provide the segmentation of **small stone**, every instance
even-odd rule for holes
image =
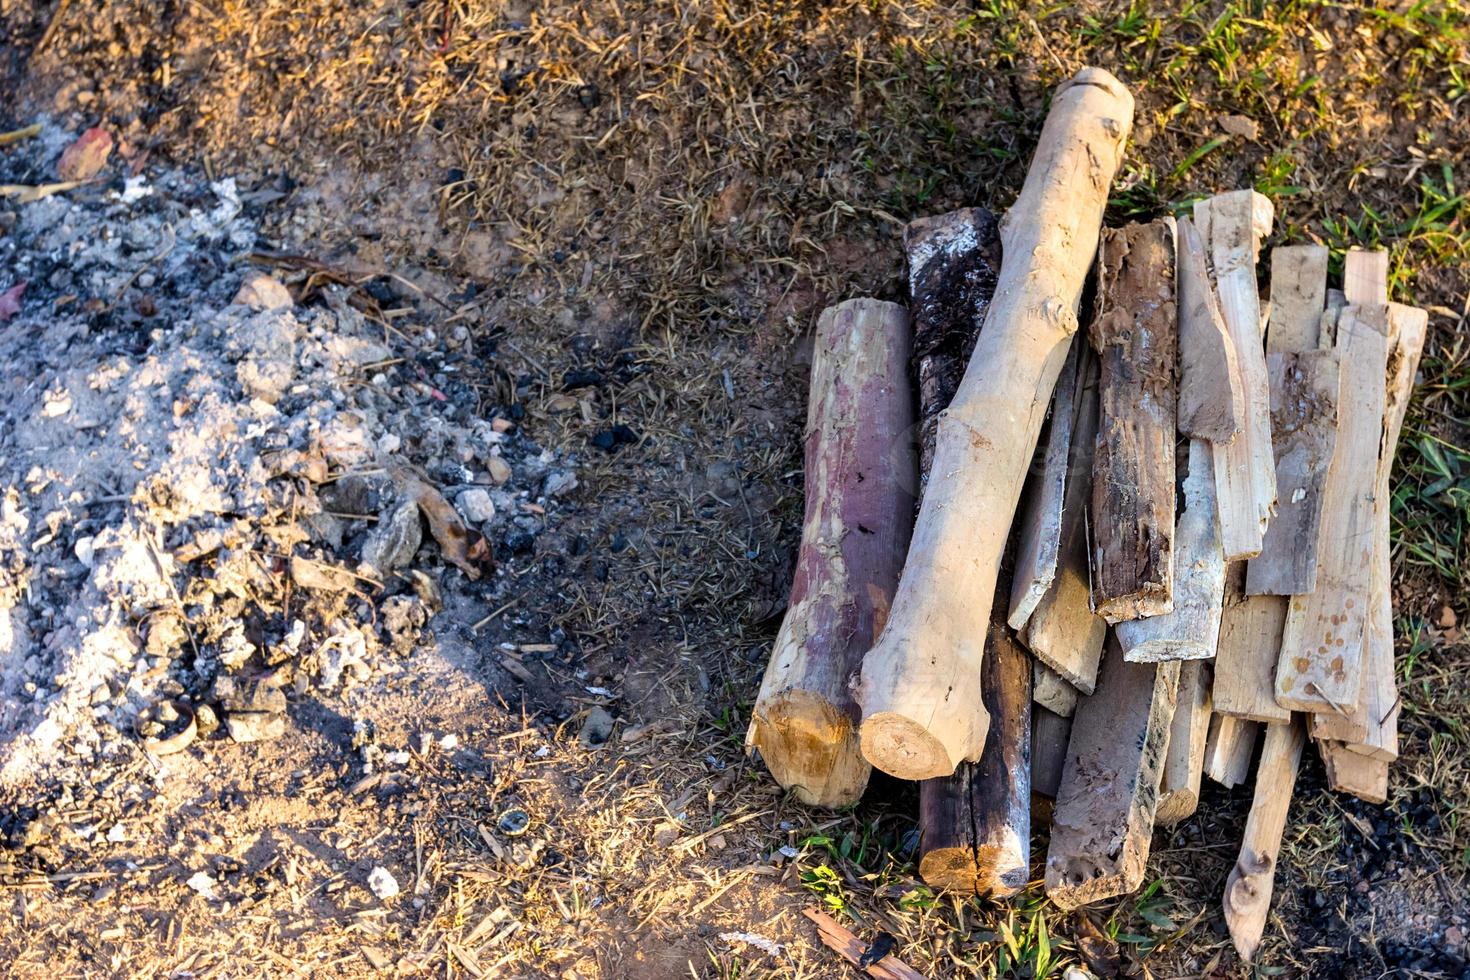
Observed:
[[[283,284],[268,274],[261,272],[256,272],[245,277],[233,301],[236,304],[248,306],[256,310],[275,310],[293,307],[294,303],[289,292]]]
[[[547,498],[555,497],[575,489],[578,485],[578,481],[574,472],[570,470],[552,470],[545,476],[542,493]]]
[[[398,896],[400,892],[400,887],[394,876],[385,867],[377,866],[372,869],[368,877],[368,885],[372,892],[379,900],[386,901]]]
[[[1437,625],[1443,629],[1449,629],[1454,628],[1457,624],[1457,613],[1447,604],[1441,607],[1437,621]]]
[[[1229,134],[1239,136],[1248,140],[1255,140],[1259,135],[1259,125],[1249,117],[1236,114],[1226,114],[1219,117],[1218,121],[1221,128]]]
[[[73,553],[83,566],[89,568],[93,567],[95,555],[95,544],[93,536],[84,536],[77,539],[73,546]]]
[[[459,512],[466,522],[474,524],[479,524],[493,520],[496,514],[495,507],[486,489],[475,487],[461,493],[457,500]]]
[[[203,737],[213,733],[219,726],[219,719],[213,708],[207,705],[200,705],[195,708],[196,729],[199,736]]]
[[[285,694],[278,684],[270,680],[246,681],[230,675],[221,675],[215,679],[212,691],[214,700],[218,700],[226,713],[253,713],[284,714],[287,706]]]
[[[502,485],[510,479],[512,472],[510,465],[502,458],[498,456],[493,456],[488,459],[487,468],[492,478],[497,485]]]
[[[418,505],[411,499],[405,499],[385,515],[379,522],[364,544],[362,551],[362,560],[378,573],[384,575],[408,563],[421,545],[423,529]]]
[[[590,709],[579,733],[579,741],[582,746],[590,748],[600,746],[606,743],[612,734],[614,723],[612,715],[600,706],[595,706]]]
[[[527,530],[515,530],[506,535],[504,540],[506,548],[513,554],[519,554],[531,552],[534,548],[534,535]]]
[[[207,899],[216,899],[215,889],[218,883],[213,877],[202,871],[194,874],[186,881],[186,885],[197,893]]]
[[[283,736],[285,732],[285,718],[281,715],[254,712],[229,714],[226,718],[226,728],[231,739],[240,743],[272,740]]]

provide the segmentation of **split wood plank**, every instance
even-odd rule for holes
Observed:
[[[1055,579],[1058,564],[1066,488],[1079,407],[1079,390],[1088,369],[1090,350],[1084,337],[1075,336],[1056,388],[1042,468],[1028,484],[1026,511],[1021,519],[1015,572],[1010,596],[1008,623],[1014,629],[1021,630]]]
[[[821,941],[854,967],[858,967],[868,947],[849,930],[821,911],[806,907],[802,913],[817,926]],[[925,980],[924,975],[889,953],[876,962],[860,968],[869,976],[879,980]]]
[[[921,878],[935,890],[1006,898],[1020,891],[1029,878],[1031,771],[1031,658],[1017,643],[1002,620],[1004,606],[997,602],[983,663],[985,704],[992,717],[984,750],[978,763],[962,763],[954,774],[920,782]]]
[[[1390,540],[1390,509],[1392,468],[1427,331],[1427,312],[1398,304],[1389,304],[1389,349],[1383,431],[1375,478],[1374,499],[1384,504],[1375,508],[1374,548],[1371,581],[1371,601],[1366,628],[1362,695],[1358,709],[1348,717],[1334,713],[1313,714],[1312,737],[1343,741],[1349,750],[1388,761],[1398,758],[1398,720],[1400,705],[1395,679]]]
[[[1337,325],[1341,310],[1346,304],[1346,296],[1341,290],[1334,288],[1327,288],[1326,308],[1323,313],[1319,324],[1318,347],[1322,349],[1332,349],[1336,347]]]
[[[1079,387],[1076,419],[1068,470],[1074,477],[1066,486],[1060,539],[1059,565],[1054,580],[1029,619],[1023,639],[1038,661],[1051,669],[1083,694],[1093,693],[1107,629],[1106,622],[1091,610],[1086,533],[1086,513],[1090,490],[1091,457],[1097,426],[1098,398],[1097,368],[1095,358],[1086,357]]]
[[[1227,880],[1223,903],[1224,917],[1235,947],[1245,962],[1252,960],[1261,940],[1270,905],[1277,862],[1305,739],[1304,729],[1299,722],[1267,725],[1260,761],[1258,765],[1252,806],[1248,816],[1238,859]]]
[[[1235,717],[1217,713],[1212,716],[1207,740],[1203,770],[1205,775],[1228,788],[1232,788],[1248,779],[1251,759],[1260,727],[1258,723]]]
[[[1079,701],[1056,800],[1045,874],[1045,893],[1061,908],[1068,909],[1136,890],[1142,881],[1148,856],[1181,668],[1177,660],[1156,665],[1127,663],[1115,641],[1109,643],[1094,696]]]
[[[1074,714],[1079,694],[1074,686],[1039,660],[1033,659],[1032,697],[1035,704],[1039,705],[1063,717],[1070,717]]]
[[[1244,596],[1247,562],[1234,562],[1229,565],[1219,641],[1217,648],[1212,691],[1213,711],[1259,722],[1284,722],[1290,720],[1290,712],[1275,702],[1274,683],[1287,609],[1287,599],[1275,596]]]
[[[1204,244],[1193,222],[1187,217],[1178,220],[1177,264],[1178,278],[1179,379],[1176,422],[1180,433],[1219,444],[1231,443],[1244,427],[1244,395],[1240,370],[1210,277]]]
[[[1098,251],[1097,301],[1088,334],[1100,364],[1100,413],[1092,475],[1091,525],[1093,609],[1110,623],[1166,614],[1173,608],[1174,558],[1177,317],[1175,298],[1175,231],[1173,219],[1167,218],[1103,231]]]
[[[896,304],[857,298],[827,309],[818,321],[805,441],[805,516],[792,593],[753,712],[746,746],[756,748],[777,781],[808,804],[835,807],[855,803],[866,785],[871,768],[861,755],[857,731],[859,712],[848,683],[875,636],[899,580],[913,518],[912,490],[918,477],[908,437],[913,425],[912,395],[907,380],[911,337],[908,312]]]
[[[1350,305],[1343,309],[1338,328],[1338,347],[1342,369],[1336,448],[1324,488],[1316,591],[1290,598],[1276,677],[1276,701],[1284,707],[1309,711],[1332,711],[1349,716],[1360,702],[1362,658],[1366,619],[1370,607],[1375,507],[1387,502],[1374,501],[1375,478],[1384,411],[1388,345],[1387,307]]]
[[[1284,596],[1309,593],[1316,589],[1322,500],[1337,438],[1340,367],[1338,351],[1309,349],[1298,352],[1271,353],[1268,359],[1277,486],[1281,494],[1276,515],[1264,534],[1261,554],[1248,562],[1247,594]],[[1314,317],[1314,332],[1320,318]]]
[[[1155,822],[1161,826],[1172,826],[1194,814],[1198,806],[1211,710],[1210,682],[1210,664],[1197,660],[1182,663],[1177,701],[1172,721]]]
[[[1273,209],[1269,199],[1253,191],[1237,191],[1215,196],[1195,204],[1195,220],[1211,256],[1222,312],[1240,369],[1244,399],[1244,427],[1239,437],[1227,444],[1213,446],[1224,550],[1228,560],[1252,557],[1260,552],[1263,537],[1276,503],[1274,456],[1271,449],[1269,385],[1261,336],[1263,324],[1256,284],[1256,264],[1260,242],[1272,227]]]
[[[1325,247],[1314,245],[1277,246],[1271,253],[1271,269],[1270,290],[1271,308],[1266,339],[1266,353],[1298,352],[1317,349],[1321,315],[1325,308],[1329,254]]]
[[[1385,759],[1374,758],[1349,750],[1343,743],[1332,740],[1319,740],[1317,744],[1326,772],[1329,786],[1333,791],[1347,793],[1372,804],[1383,804],[1387,801],[1390,763]]]
[[[1346,304],[1383,306],[1389,303],[1388,280],[1388,252],[1383,250],[1348,249],[1344,258],[1343,292]]]
[[[1214,658],[1219,640],[1226,566],[1221,544],[1211,447],[1205,440],[1192,439],[1188,457],[1189,471],[1183,482],[1185,508],[1175,533],[1172,612],[1116,624],[1115,631],[1126,659],[1135,663]]]
[[[1000,564],[1022,487],[1077,321],[1077,310],[1096,247],[1112,179],[1120,163],[1133,116],[1133,97],[1119,81],[1103,69],[1085,68],[1061,86],[1053,100],[1021,192],[1001,228],[1004,255],[995,297],[957,394],[938,422],[935,456],[903,574],[884,632],[864,659],[857,697],[864,714],[859,734],[865,759],[899,778],[919,779],[951,774],[961,761],[979,759],[990,723],[980,692],[984,646]]]
[[[1072,723],[1070,718],[1062,716],[1038,705],[1033,712],[1033,726],[1031,759],[1032,773],[1032,789],[1035,794],[1055,799],[1061,780],[1070,737]]]

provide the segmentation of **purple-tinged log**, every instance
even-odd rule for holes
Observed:
[[[858,711],[848,683],[881,628],[896,588],[912,525],[917,474],[910,440],[914,419],[907,368],[911,339],[908,313],[900,305],[858,298],[830,308],[819,318],[805,438],[805,520],[790,601],[755,706],[746,744],[757,749],[777,781],[808,804],[837,807],[857,801],[871,771],[861,754],[857,734]]]

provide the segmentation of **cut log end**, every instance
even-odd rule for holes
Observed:
[[[934,731],[917,721],[898,712],[876,712],[864,719],[859,730],[862,756],[871,764],[885,772],[902,779],[919,780],[951,775],[962,760],[978,758],[980,746],[969,748],[961,742],[949,746]]]
[[[981,844],[975,849],[956,847],[937,849],[924,854],[920,863],[920,875],[926,884],[937,891],[984,895],[999,898],[1012,896],[1020,892],[1027,883],[1029,874],[1028,845],[1013,835],[1007,841]]]
[[[780,693],[761,705],[753,720],[750,742],[757,749],[779,784],[792,790],[804,804],[834,808],[853,804],[861,795],[869,778],[870,767],[860,753],[852,717],[840,707],[809,691],[789,690]]]
[[[1274,867],[1269,855],[1242,855],[1228,877],[1223,901],[1224,917],[1236,950],[1245,962],[1251,962],[1260,943],[1273,889]]]

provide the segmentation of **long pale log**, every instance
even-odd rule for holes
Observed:
[[[993,719],[979,763],[962,763],[953,775],[925,780],[920,783],[921,878],[935,890],[1006,897],[1023,889],[1029,877],[1031,770],[1031,676],[1029,655],[1016,643],[1004,621],[992,623],[983,666],[986,705]],[[997,621],[1004,606],[996,606]]]
[[[1109,644],[1095,694],[1078,703],[1054,814],[1045,874],[1045,893],[1061,908],[1068,909],[1133,891],[1141,884],[1148,856],[1179,680],[1179,661],[1155,665],[1127,663],[1115,643]]]
[[[1004,624],[1004,601],[994,605],[983,665],[982,687],[985,706],[994,718],[979,762],[962,762],[953,774],[922,781],[920,785],[921,875],[934,889],[1005,896],[1017,892],[1027,879],[1030,827],[1030,750],[1031,662]],[[955,354],[973,348],[983,312],[990,302],[1001,258],[994,217],[982,209],[968,209],[910,224],[904,236],[911,267],[921,418],[938,419],[953,397],[961,380]],[[920,430],[920,455],[927,477],[938,427],[925,425]]]
[[[1237,191],[1215,196],[1195,205],[1195,219],[1213,262],[1216,284],[1222,312],[1234,349],[1242,380],[1244,429],[1234,441],[1213,446],[1224,551],[1230,561],[1259,554],[1263,536],[1274,509],[1276,495],[1274,458],[1271,447],[1269,385],[1261,336],[1263,324],[1256,282],[1256,263],[1260,241],[1270,231],[1274,213],[1269,199],[1252,191]]]
[[[1351,751],[1343,743],[1331,740],[1318,740],[1317,745],[1325,768],[1329,786],[1333,791],[1347,793],[1372,804],[1381,804],[1387,801],[1388,790],[1389,762]]]
[[[1386,504],[1375,508],[1374,547],[1370,606],[1366,625],[1362,697],[1358,709],[1349,716],[1322,712],[1312,716],[1312,737],[1343,741],[1349,750],[1391,762],[1398,757],[1398,719],[1400,704],[1395,679],[1390,541],[1390,522],[1391,476],[1396,447],[1403,426],[1427,330],[1427,314],[1422,310],[1390,303],[1388,324],[1391,347],[1388,360],[1384,425],[1375,478],[1375,499]]]
[[[1091,460],[1097,426],[1098,392],[1096,361],[1085,350],[1077,400],[1077,412],[1067,470],[1074,478],[1066,483],[1059,547],[1059,563],[1052,584],[1037,605],[1027,623],[1023,639],[1039,663],[1044,664],[1083,694],[1093,693],[1107,628],[1106,622],[1092,611],[1088,570],[1086,513],[1090,491]]]
[[[1264,535],[1262,553],[1249,561],[1247,594],[1285,596],[1315,591],[1322,499],[1337,437],[1337,405],[1339,397],[1340,369],[1338,351],[1307,349],[1300,352],[1271,353],[1268,358],[1277,485],[1281,494],[1276,515]]]
[[[852,300],[826,310],[818,323],[805,439],[806,511],[790,601],[755,706],[746,744],[756,748],[778,782],[809,804],[837,807],[857,801],[871,772],[860,752],[856,728],[859,713],[848,682],[871,643],[897,585],[911,526],[917,474],[908,436],[913,426],[912,394],[906,379],[910,340],[908,313],[901,306],[872,300]]]
[[[1260,724],[1235,717],[1217,713],[1212,716],[1207,737],[1203,769],[1204,775],[1230,789],[1245,781],[1249,774],[1251,760]]]
[[[1235,947],[1244,961],[1251,961],[1260,943],[1269,909],[1278,857],[1305,738],[1300,722],[1268,725],[1257,771],[1253,802],[1248,817],[1238,859],[1227,880],[1223,903],[1224,917]]]
[[[1186,505],[1175,534],[1173,611],[1148,618],[1117,623],[1115,631],[1127,661],[1156,662],[1167,660],[1197,660],[1215,657],[1219,637],[1226,567],[1221,545],[1210,443],[1195,438],[1190,444],[1188,460],[1189,471],[1182,486]]]
[[[1059,716],[1070,717],[1074,714],[1079,694],[1073,685],[1039,660],[1033,660],[1032,698],[1034,703],[1046,708]]]
[[[1055,97],[1022,191],[1001,228],[1004,255],[996,296],[956,397],[939,421],[932,479],[926,488],[904,573],[885,631],[865,658],[857,697],[863,709],[862,750],[869,762],[896,776],[918,779],[951,774],[961,760],[978,760],[990,722],[980,696],[984,643],[1002,554],[1025,476],[1077,318],[1082,288],[1096,248],[1102,215],[1132,120],[1132,95],[1108,72],[1090,67],[1062,86]]]
[[[1186,217],[1178,221],[1179,385],[1177,409],[1179,432],[1222,445],[1232,442],[1244,428],[1244,393],[1240,369],[1210,277],[1205,249],[1194,223]]]
[[[1177,319],[1175,299],[1175,233],[1173,220],[1167,218],[1103,231],[1099,247],[1097,303],[1088,333],[1100,365],[1100,413],[1092,476],[1091,524],[1093,609],[1110,623],[1162,615],[1173,609],[1174,551]]]
[[[1090,349],[1083,338],[1075,337],[1057,384],[1041,471],[1033,475],[1027,486],[1027,505],[1019,523],[1016,568],[1010,595],[1008,622],[1013,629],[1022,629],[1054,580],[1059,562],[1064,506],[1074,434],[1079,410],[1079,391],[1087,372]]]
[[[1375,476],[1383,420],[1388,347],[1386,306],[1348,306],[1342,311],[1337,334],[1342,370],[1338,436],[1323,495],[1316,591],[1290,599],[1276,678],[1276,701],[1293,710],[1331,711],[1350,716],[1360,701],[1364,629],[1370,605],[1375,509],[1387,502],[1374,500]]]
[[[1198,807],[1211,710],[1210,685],[1210,665],[1199,660],[1181,663],[1178,695],[1170,732],[1155,821],[1159,826],[1172,826],[1194,814]]]
[[[1228,569],[1220,636],[1217,648],[1212,691],[1213,711],[1259,722],[1284,722],[1290,720],[1290,712],[1275,702],[1274,684],[1287,608],[1287,599],[1275,596],[1245,596],[1243,592],[1246,574],[1246,562],[1233,562]]]
[[[1032,759],[1032,792],[1041,796],[1055,798],[1062,778],[1071,730],[1071,719],[1060,715],[1038,705],[1033,711]]]

